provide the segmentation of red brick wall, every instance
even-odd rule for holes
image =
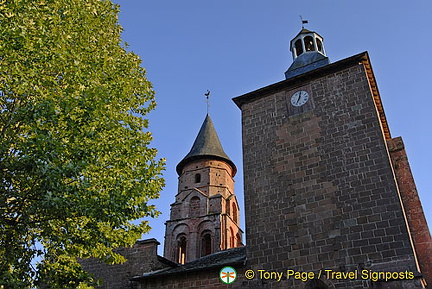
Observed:
[[[411,234],[421,271],[427,283],[432,287],[432,241],[429,229],[427,223],[417,191],[411,171],[402,138],[398,137],[387,141],[399,187],[400,193]]]

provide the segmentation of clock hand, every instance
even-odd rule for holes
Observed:
[[[300,92],[298,98],[296,102],[297,105],[301,97],[301,93],[303,92]]]

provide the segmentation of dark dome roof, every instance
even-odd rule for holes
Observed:
[[[329,58],[318,52],[307,52],[297,57],[285,73],[286,80],[287,79],[307,72],[330,64]]]

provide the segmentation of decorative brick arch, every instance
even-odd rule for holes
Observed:
[[[207,255],[208,251],[212,253],[216,252],[215,251],[215,242],[217,242],[216,238],[215,237],[214,225],[211,221],[207,220],[205,220],[199,224],[197,228],[198,236],[197,248],[199,256],[200,257]]]
[[[237,237],[232,227],[230,227],[229,230],[229,248],[233,248],[236,247],[236,237]]]
[[[177,263],[181,264],[185,264],[186,262],[187,253],[188,249],[188,245],[189,241],[188,240],[188,236],[185,235],[187,234],[182,233],[177,236],[175,246],[175,259]]]
[[[206,230],[202,232],[200,236],[200,256],[202,257],[210,254],[214,252],[213,247],[214,239],[214,235],[210,230]]]
[[[237,200],[235,195],[232,195],[226,199],[225,208],[226,213],[237,225],[239,222],[239,208]]]
[[[201,206],[202,206],[200,197],[196,196],[193,196],[189,201],[189,217],[197,217],[201,215],[202,213],[202,211]]]
[[[180,234],[183,233],[187,235],[189,235],[190,229],[188,224],[184,223],[179,223],[181,224],[176,225],[173,230],[172,232],[172,236],[170,237],[174,238]]]
[[[214,224],[209,220],[205,220],[198,224],[197,229],[198,234],[201,235],[203,232],[208,231],[212,233],[214,236]]]
[[[203,192],[198,189],[194,188],[195,189],[188,190],[187,194],[185,194],[182,198],[177,201],[181,203],[180,208],[181,213],[180,215],[184,218],[196,217],[204,215],[206,213],[207,205],[207,197]]]
[[[230,199],[229,197],[226,201],[225,206],[225,213],[228,215],[230,215],[231,209],[230,211],[230,207],[231,201],[230,203]]]
[[[181,250],[185,255],[186,258],[186,252],[190,250],[189,248],[190,246],[190,238],[189,240],[190,233],[190,229],[188,225],[184,223],[183,223],[176,225],[172,232],[171,237],[172,242],[171,249],[171,257],[173,261],[180,263],[179,246],[183,244],[182,250]],[[186,239],[182,240],[182,238],[183,237]],[[182,260],[186,262],[186,259]]]
[[[236,202],[232,202],[231,209],[232,218],[235,223],[238,223],[238,209],[237,204]]]
[[[236,235],[236,246],[234,247],[238,247],[243,246],[241,235],[238,233]]]

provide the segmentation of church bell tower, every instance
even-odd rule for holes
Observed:
[[[175,262],[182,264],[210,254],[231,248],[242,246],[242,232],[240,228],[239,213],[239,208],[234,191],[234,177],[237,170],[235,165],[226,154],[223,149],[210,116],[207,115],[189,153],[179,163],[176,168],[179,177],[177,194],[171,208],[170,220],[166,222],[164,257]]]
[[[255,279],[247,281],[256,288],[355,288],[426,288],[427,280],[432,287],[432,242],[408,163],[402,140],[391,136],[368,53],[364,52],[333,63],[326,56],[322,37],[317,33],[303,28],[291,42],[293,62],[286,72],[284,80],[234,98],[242,113],[243,157],[247,252],[248,269],[281,272],[290,269],[299,272],[313,272],[314,278],[304,282],[291,278],[283,282]],[[375,279],[362,275],[357,278],[337,278],[318,272],[335,272],[341,273],[403,272],[388,279]]]

